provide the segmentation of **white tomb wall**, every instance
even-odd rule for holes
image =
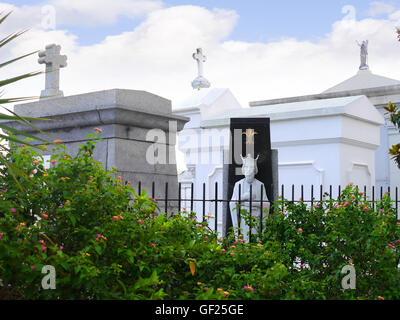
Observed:
[[[366,121],[346,116],[342,118],[342,135],[341,133],[342,138],[351,141],[353,141],[357,144],[363,144],[366,148],[370,148],[374,150],[380,145],[380,127],[382,127],[377,124]]]
[[[375,178],[375,149],[369,149],[362,146],[356,146],[353,144],[342,143],[340,146],[340,162],[342,169],[340,173],[341,178],[341,182],[342,188],[350,183],[360,186],[360,189],[366,186],[368,190],[374,184]]]
[[[292,199],[292,185],[294,185],[294,199],[297,200],[301,197],[301,187],[303,184],[303,198],[307,200],[311,199],[311,185],[314,185],[314,189],[317,193],[319,198],[319,191],[320,185],[323,185],[324,192],[329,190],[329,184],[336,185],[340,182],[338,175],[340,169],[339,162],[339,143],[303,144],[296,144],[282,146],[278,146],[274,143],[271,144],[274,149],[278,149],[279,161],[279,191],[281,195],[281,186],[284,185],[284,196],[288,199]]]

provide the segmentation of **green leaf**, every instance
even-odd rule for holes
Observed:
[[[101,255],[102,251],[100,246],[94,246],[95,251],[100,255]]]
[[[35,76],[36,76],[43,73],[44,72],[38,71],[36,72],[31,72],[23,74],[19,76],[14,77],[3,80],[0,81],[0,87],[16,82],[23,79],[29,78]]]
[[[7,65],[22,59],[26,57],[34,54],[39,52],[39,50],[32,52],[21,56],[7,61],[6,62],[0,63],[0,68],[1,68]]]
[[[121,286],[123,290],[125,295],[127,294],[127,290],[125,285],[124,284],[121,280],[117,279],[117,281]]]
[[[25,124],[38,131],[39,132],[52,138],[54,139],[56,138],[46,132],[43,131],[38,128],[32,124],[24,118],[20,116],[11,110],[3,106],[2,106],[4,109],[11,113],[16,117],[18,122]],[[44,121],[52,121],[49,119],[41,118],[37,120]]]
[[[5,15],[5,16],[0,19],[0,24],[6,20],[8,16],[13,12],[11,11],[9,12]]]
[[[75,227],[76,223],[76,217],[72,214],[69,212],[68,211],[67,216],[68,216],[70,220],[72,225]]]

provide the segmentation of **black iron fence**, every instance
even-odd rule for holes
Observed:
[[[163,188],[162,193],[165,196],[156,198],[155,195],[160,194],[160,190],[156,190],[155,182],[153,182],[150,193],[146,190],[157,203],[161,211],[172,215],[171,208],[176,208],[176,212],[195,212],[198,217],[202,217],[202,221],[210,218],[214,219],[214,230],[218,232],[218,220],[224,216],[222,210],[227,210],[225,206],[219,204],[226,204],[229,208],[229,204],[233,201],[223,196],[218,182],[207,187],[206,183],[202,183],[200,192],[196,192],[201,197],[195,196],[195,187],[193,183],[178,183],[178,197],[169,197],[169,187],[167,182],[164,186],[157,186]],[[281,200],[282,198],[295,203],[301,202],[313,206],[320,201],[329,200],[336,200],[342,195],[343,187],[339,186],[335,187],[331,185],[324,189],[323,185],[316,186],[314,185],[307,186],[302,185],[298,186],[293,185],[289,186],[285,185],[280,185],[277,195]],[[389,196],[393,209],[398,217],[399,199],[399,188],[368,186],[355,186],[362,195],[364,202],[370,203],[373,209],[375,209],[376,204],[383,199],[385,194]],[[246,202],[249,213],[252,214],[252,210],[255,203],[259,203],[261,208],[268,205],[271,207],[275,199],[263,199],[263,191],[261,186],[261,199],[256,200],[252,200],[253,189],[250,185],[250,200],[241,200],[241,186],[239,186],[239,199],[236,201],[239,206],[244,202]],[[274,185],[266,186],[266,194],[274,194]],[[142,191],[142,184],[139,180],[136,191],[137,190],[140,195]],[[213,197],[207,197],[206,189],[210,192],[213,187]],[[212,204],[213,212],[210,212],[210,205],[207,209],[207,204]],[[182,186],[185,186],[186,193],[182,194]],[[240,223],[240,210],[238,210],[238,220]],[[263,210],[260,211],[260,219],[262,219]]]

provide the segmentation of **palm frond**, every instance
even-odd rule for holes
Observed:
[[[21,102],[31,100],[37,99],[40,97],[33,96],[32,97],[28,97],[12,98],[0,99],[0,104],[5,104],[10,103]]]
[[[26,30],[19,31],[11,34],[0,40],[0,47],[2,47],[11,41],[20,36],[29,30],[30,29],[24,29]]]
[[[35,126],[28,121],[23,117],[20,116],[11,110],[3,106],[0,106],[15,116],[17,121],[22,124],[24,124],[41,133],[53,139],[54,141],[55,137],[46,132],[43,131],[39,128]],[[41,118],[37,119],[33,118],[36,120],[45,121],[51,121],[51,119],[43,119]]]
[[[32,52],[21,56],[10,60],[0,64],[0,68],[1,68],[7,65],[17,61],[31,55],[35,54],[39,52],[39,50]]]
[[[33,72],[27,73],[16,77],[8,78],[10,79],[1,80],[0,83],[0,87],[13,83],[20,80],[35,76],[43,73],[44,72],[36,71],[38,72]]]
[[[0,18],[0,24],[6,20],[8,16],[13,12],[11,11],[9,11],[4,17]],[[0,14],[0,17],[3,13],[2,11]]]

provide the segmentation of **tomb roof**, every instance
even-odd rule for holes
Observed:
[[[322,93],[327,93],[347,91],[363,89],[372,88],[393,86],[394,85],[400,85],[400,81],[382,76],[373,74],[370,70],[358,70],[357,74],[346,80],[330,88]]]

